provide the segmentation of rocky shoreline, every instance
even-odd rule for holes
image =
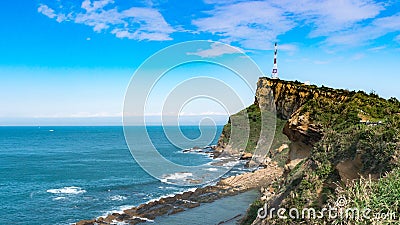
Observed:
[[[104,225],[120,223],[122,222],[128,224],[137,224],[151,220],[154,220],[156,217],[164,215],[170,215],[185,211],[199,206],[203,203],[210,203],[218,199],[229,196],[233,196],[253,189],[259,189],[260,187],[270,183],[279,178],[283,173],[283,168],[278,167],[276,163],[272,162],[267,167],[235,176],[230,177],[220,180],[217,184],[198,188],[194,191],[189,191],[169,197],[165,197],[160,199],[139,205],[139,206],[124,210],[122,213],[114,213],[110,214],[105,217],[100,217],[96,219],[78,221],[75,225]]]

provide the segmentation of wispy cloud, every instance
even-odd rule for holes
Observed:
[[[88,12],[93,12],[100,9],[104,9],[102,8],[112,3],[114,3],[114,1],[112,0],[99,0],[91,2],[91,0],[84,0],[81,5],[81,8],[86,10]]]
[[[50,8],[46,5],[41,4],[38,9],[38,12],[41,13],[46,16],[50,18],[55,18],[56,16],[56,15],[54,10]]]
[[[317,65],[322,65],[330,63],[330,61],[316,60],[314,60],[313,63]]]
[[[323,0],[319,1],[311,0],[298,1],[284,0],[275,0],[275,4],[286,12],[292,14],[292,18],[300,25],[309,25],[312,29],[310,33],[310,37],[327,36],[339,31],[348,29],[367,19],[373,18],[379,14],[384,9],[382,5],[370,0]]]
[[[205,3],[214,5],[214,9],[209,11],[203,12],[208,16],[193,20],[192,24],[198,27],[199,31],[211,33],[230,43],[237,43],[244,48],[259,49],[270,49],[270,43],[278,39],[286,33],[296,28],[309,28],[308,38],[324,37],[322,44],[329,46],[336,45],[360,45],[394,31],[400,31],[397,15],[380,18],[376,18],[389,4],[385,4],[371,0],[307,0],[301,1],[283,0],[261,1],[226,1],[204,0]]]
[[[378,47],[373,47],[368,49],[368,51],[370,51],[374,52],[382,50],[387,48],[387,46],[376,46]]]
[[[38,9],[39,12],[48,17],[53,19],[55,18],[60,22],[68,20],[72,21],[76,23],[83,24],[92,27],[95,32],[108,31],[119,38],[125,38],[139,40],[154,40],[158,41],[165,40],[171,40],[170,35],[177,30],[169,25],[161,14],[157,9],[145,7],[132,7],[124,10],[120,10],[114,6],[114,0],[100,0],[98,1],[84,0],[78,10],[63,11],[58,13],[47,5],[41,4]]]
[[[179,116],[226,116],[229,114],[225,112],[219,112],[207,111],[205,112],[201,112],[197,113],[193,112],[181,112]]]
[[[150,40],[157,41],[172,40],[171,35],[176,32],[184,32],[196,35],[207,34],[213,35],[213,39],[249,50],[253,49],[260,50],[269,50],[273,48],[272,43],[284,38],[287,33],[301,30],[300,38],[317,40],[318,44],[328,47],[345,46],[357,46],[369,44],[381,37],[394,32],[400,32],[400,13],[392,15],[395,10],[387,11],[391,7],[395,7],[393,2],[383,2],[376,0],[304,0],[300,1],[282,0],[202,0],[212,8],[193,15],[191,21],[180,21],[178,17],[175,21],[176,25],[172,26],[167,22],[161,13],[164,9],[154,7],[162,7],[162,4],[154,4],[150,1],[135,2],[135,7],[125,8],[117,7],[114,0],[82,0],[81,4],[69,7],[50,7],[45,4],[40,4],[37,11],[44,15],[59,22],[69,21],[90,26],[96,32],[109,32],[120,38],[125,38],[137,40]],[[297,51],[297,46],[293,44],[280,45],[280,50]],[[207,57],[218,56],[216,49],[200,53]],[[393,40],[399,42],[399,35]]]
[[[63,14],[56,14],[54,10],[50,8],[46,5],[41,4],[38,8],[38,12],[41,13],[46,16],[52,19],[56,19],[57,22],[64,22],[62,21],[66,20],[66,16]]]
[[[128,117],[143,116],[162,117],[166,116],[169,117],[189,116],[226,116],[229,114],[226,112],[211,111],[193,112],[189,112],[191,111],[185,112],[183,111],[177,114],[176,112],[166,112],[168,113],[162,112],[164,113],[158,112],[146,112],[142,114],[136,114],[124,113],[123,115]]]
[[[222,41],[230,43],[237,43],[244,48],[257,49],[271,49],[271,44],[270,43],[276,40],[277,36],[283,34],[294,27],[296,25],[284,15],[285,12],[281,9],[277,7],[273,7],[269,2],[251,1],[249,2],[241,2],[233,4],[217,5],[213,10],[205,12],[208,16],[206,17],[193,20],[192,23],[197,27],[199,31],[208,32],[220,37]]]
[[[326,43],[332,45],[342,44],[353,45],[359,45],[364,44],[388,34],[391,33],[400,31],[400,13],[391,16],[378,18],[374,19],[370,24],[363,26],[359,26],[352,29],[347,30],[343,31],[331,36],[326,39]]]
[[[212,43],[211,44],[209,49],[199,49],[198,51],[194,52],[188,52],[187,55],[195,55],[199,56],[203,58],[212,58],[228,54],[235,54],[242,50],[240,49],[235,49],[227,45],[220,43],[214,43],[216,42]]]
[[[354,54],[351,58],[351,60],[359,60],[365,57],[365,54],[363,53],[358,53]]]
[[[35,118],[97,118],[116,117],[122,117],[122,112],[115,113],[105,112],[77,112],[75,113],[70,113],[72,114],[64,113],[51,114],[47,114],[37,115],[33,117]]]

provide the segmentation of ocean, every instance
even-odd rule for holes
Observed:
[[[70,224],[83,219],[91,219],[153,200],[168,195],[185,191],[192,187],[182,187],[162,182],[146,173],[134,160],[125,142],[123,131],[123,127],[101,127],[97,126],[89,127],[68,126],[60,127],[0,127],[0,210],[3,214],[0,218],[0,224]],[[172,161],[181,162],[186,165],[198,165],[211,162],[211,158],[207,154],[186,153],[169,142],[167,137],[163,133],[163,127],[153,126],[147,128],[149,136],[161,154]],[[197,126],[183,126],[180,131],[191,139],[199,136],[200,132]],[[195,143],[201,147],[216,144],[223,127],[218,125],[214,140],[210,143]],[[239,174],[246,170],[240,162],[225,176]],[[210,128],[210,132],[215,130]]]

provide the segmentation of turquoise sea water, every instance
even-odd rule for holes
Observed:
[[[125,142],[122,127],[0,127],[0,210],[3,214],[0,218],[0,224],[69,224],[82,219],[89,219],[136,205],[170,194],[185,191],[189,187],[181,187],[163,183],[144,172],[134,160]],[[158,150],[166,157],[181,162],[187,165],[198,165],[212,161],[208,156],[199,154],[185,154],[178,148],[171,144],[163,133],[163,127],[148,127],[148,133]],[[198,127],[189,126],[180,128],[188,138],[196,138],[200,133]],[[214,140],[210,143],[197,143],[198,147],[216,143],[223,127],[218,127]],[[231,170],[230,174],[240,173],[243,169],[240,165]]]
[[[252,190],[238,195],[219,199],[212,203],[206,203],[196,208],[191,209],[177,214],[165,216],[161,216],[157,218],[152,222],[147,222],[142,225],[160,224],[167,225],[189,225],[214,225],[218,224],[225,225],[235,225],[244,216],[246,212],[249,207],[259,195],[256,190]]]

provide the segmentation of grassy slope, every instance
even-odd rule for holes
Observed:
[[[236,114],[231,117],[229,122],[225,125],[223,129],[223,133],[222,142],[227,143],[231,137],[230,138],[231,125],[232,127],[231,119],[233,122],[236,118],[243,117],[243,115],[247,113],[248,121],[249,121],[250,129],[247,145],[245,148],[245,152],[249,152],[253,153],[257,145],[257,143],[260,137],[261,125],[261,114],[260,109],[257,105],[253,104],[248,107],[242,111]],[[280,147],[282,144],[289,143],[288,138],[282,132],[285,125],[287,121],[282,119],[276,118],[276,126],[274,138],[271,146],[271,150],[273,151]],[[239,124],[238,127],[243,126],[243,127],[246,125]]]
[[[367,208],[371,209],[371,217],[377,213],[381,215],[394,215],[391,220],[388,216],[387,220],[395,224],[397,218],[397,224],[400,223],[399,219],[400,207],[400,168],[397,168],[392,171],[384,175],[381,179],[377,180],[367,179],[363,178],[350,184],[344,189],[338,189],[337,194],[346,198],[348,202],[347,205],[348,208],[354,208],[363,209]],[[371,224],[371,220],[362,220],[357,223],[360,224]],[[331,201],[335,201],[335,199],[330,199]]]

